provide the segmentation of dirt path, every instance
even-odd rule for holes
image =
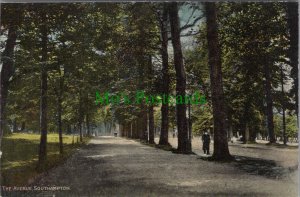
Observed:
[[[298,148],[294,146],[287,148],[283,148],[283,146],[268,146],[264,144],[241,144],[239,141],[234,143],[229,143],[229,149],[231,154],[241,156],[274,161],[279,165],[285,167],[295,168],[298,164]],[[195,153],[199,155],[203,155],[201,137],[194,137],[192,141],[192,148]],[[169,137],[169,141],[171,145],[175,148],[177,148],[177,138]],[[213,153],[213,143],[211,143],[210,146],[211,153]],[[158,144],[159,139],[157,138],[155,140]]]
[[[237,162],[227,163],[221,163],[209,162],[199,158],[199,155],[181,155],[140,144],[139,142],[134,141],[121,138],[107,137],[99,137],[91,140],[90,144],[80,150],[76,153],[66,162],[62,165],[52,170],[43,178],[33,185],[38,186],[52,186],[69,187],[71,190],[63,191],[46,191],[42,192],[34,191],[28,193],[28,196],[64,196],[78,196],[82,197],[89,196],[215,196],[264,196],[297,196],[297,192],[296,177],[291,175],[284,176],[278,179],[262,175],[252,175],[240,167]]]

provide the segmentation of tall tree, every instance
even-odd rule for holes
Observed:
[[[83,123],[82,125],[84,117],[83,104],[82,92],[80,90],[79,92],[79,99],[78,118],[79,136],[80,134],[80,142],[83,142],[83,134],[82,129]]]
[[[281,89],[282,99],[281,103],[282,109],[282,127],[283,133],[282,131],[283,141],[283,142],[285,146],[287,142],[286,133],[286,106],[285,101],[284,97],[285,99],[284,83],[284,75],[283,66],[281,66]]]
[[[4,9],[1,15],[2,20],[1,29],[1,33],[4,33],[5,30],[7,30],[7,38],[4,50],[1,54],[1,60],[2,64],[0,72],[1,76],[0,77],[0,95],[1,99],[0,108],[0,148],[1,146],[1,141],[3,134],[3,127],[4,111],[8,94],[9,81],[12,76],[14,72],[14,50],[16,45],[17,35],[18,30],[22,20],[23,16],[24,9],[20,5],[14,4],[6,4],[3,9]]]
[[[1,54],[2,68],[1,76],[2,82],[1,80],[2,86],[2,94],[3,98],[7,97],[7,95],[9,79],[12,75],[14,70],[13,67],[14,53],[15,45],[16,47],[17,32],[21,21],[22,11],[21,7],[17,5],[5,5],[3,14],[1,16],[2,20],[1,29],[1,34],[4,34],[5,31],[7,31],[7,39],[5,45],[4,50]],[[17,17],[13,18],[12,19],[11,15],[15,15]]]
[[[266,103],[267,104],[266,109],[267,107],[267,124],[268,128],[269,138],[270,143],[275,143],[276,141],[274,131],[273,112],[273,99],[272,95],[271,76],[271,72],[269,62],[267,59],[265,62],[264,60],[264,69],[265,85]]]
[[[155,143],[154,140],[155,136],[154,135],[154,106],[151,102],[148,106],[148,141],[150,144],[154,144]],[[152,94],[153,94],[154,90],[153,84],[154,78],[153,67],[152,58],[153,57],[149,56],[148,65],[148,85],[149,93]]]
[[[62,99],[64,82],[64,71],[63,69],[58,73],[60,74],[59,81],[59,89],[57,93],[58,93],[57,100],[58,105],[57,106],[58,124],[59,142],[59,146],[60,154],[63,154],[63,147],[62,126]]]
[[[284,4],[274,3],[264,4],[266,3],[247,3],[243,4],[229,3],[222,3],[218,20],[220,24],[220,43],[222,43],[222,63],[225,95],[228,118],[233,126],[243,137],[244,142],[251,141],[255,141],[256,133],[272,136],[272,111],[276,106],[280,97],[276,95],[276,90],[280,84],[280,65],[283,64],[288,68],[287,53],[288,43],[287,28],[284,9]],[[268,97],[258,97],[255,95],[268,95]],[[265,117],[269,119],[267,127],[266,124]],[[266,77],[266,72],[268,72],[268,77]],[[268,78],[268,82],[271,86],[266,83]],[[290,99],[286,98],[287,102]]]
[[[174,54],[174,63],[176,74],[176,97],[184,99],[186,95],[186,75],[184,66],[183,62],[183,58],[180,37],[180,22],[178,14],[178,2],[171,2],[169,8],[169,14],[171,29],[172,42]],[[186,113],[186,106],[185,101],[176,105],[177,126],[178,130],[178,146],[177,151],[183,153],[191,153],[191,142],[189,138],[188,133]]]
[[[207,28],[207,32],[208,52],[210,72],[211,89],[212,105],[213,109],[214,131],[214,147],[213,158],[216,160],[227,160],[232,158],[229,152],[227,138],[227,132],[225,124],[225,118],[226,114],[225,113],[224,98],[222,78],[221,60],[220,47],[218,37],[217,15],[217,11],[215,3],[210,2],[205,4],[206,20]]]
[[[43,165],[46,160],[47,154],[47,88],[47,75],[48,77],[47,69],[48,51],[47,47],[48,39],[47,17],[46,8],[47,7],[43,6],[40,11],[40,15],[41,19],[40,20],[41,24],[40,24],[41,46],[41,92],[40,103],[41,101],[40,110],[40,130],[41,134],[39,150],[39,163]]]
[[[293,87],[291,91],[294,96],[295,100],[295,104],[298,126],[299,124],[299,119],[298,114],[299,110],[298,101],[299,103],[298,97],[299,99],[298,92],[299,83],[298,62],[298,58],[299,50],[298,52],[299,40],[299,14],[298,12],[299,2],[288,2],[286,11],[287,13],[287,20],[289,32],[289,46],[290,44],[289,51],[289,55],[290,63],[292,67],[291,74],[292,79],[293,77]]]
[[[162,14],[162,18],[161,19],[159,18],[160,22],[161,42],[161,47],[162,67],[162,82],[163,80],[162,87],[162,93],[167,96],[169,95],[169,91],[170,81],[169,73],[168,52],[168,7],[167,3],[164,3],[163,8]],[[169,108],[168,103],[162,103],[161,110],[161,129],[159,143],[161,145],[169,145],[168,138],[169,120],[168,115],[169,117]]]

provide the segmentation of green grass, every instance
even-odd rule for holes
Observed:
[[[47,161],[45,165],[42,170],[37,168],[38,160],[38,155],[40,136],[39,134],[33,134],[17,133],[9,136],[4,137],[2,141],[2,165],[1,169],[2,173],[2,185],[9,186],[23,186],[27,184],[32,181],[35,177],[41,173],[50,169],[51,168],[60,164],[67,158],[80,146],[88,142],[89,138],[84,138],[84,143],[76,143],[78,136],[74,136],[74,145],[73,142],[73,135],[63,135],[64,152],[63,156],[59,154],[59,143],[58,134],[48,134],[47,139]]]

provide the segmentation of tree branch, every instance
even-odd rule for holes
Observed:
[[[204,18],[204,15],[202,15],[194,19],[194,21],[190,24],[188,24],[188,23],[181,27],[180,30],[181,31],[182,31],[189,28],[194,27],[197,22]]]

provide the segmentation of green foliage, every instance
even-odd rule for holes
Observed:
[[[201,135],[206,131],[213,131],[213,119],[212,110],[210,106],[208,105],[203,105],[205,106],[198,107],[195,109],[194,109],[192,118],[193,120],[193,130],[192,132],[197,135]]]
[[[294,115],[286,115],[286,136],[290,138],[294,138],[297,137],[297,130],[298,132],[297,123],[297,117]],[[278,136],[282,136],[283,134],[283,128],[282,115],[275,115],[274,118],[275,134]]]
[[[286,133],[287,137],[289,137],[294,138],[298,136],[298,130],[297,121],[297,117],[294,115],[290,115],[286,117]]]
[[[225,95],[227,120],[235,132],[243,133],[246,124],[250,125],[250,131],[258,133],[266,134],[265,113],[266,101],[265,97],[264,76],[264,64],[269,64],[271,68],[273,95],[273,102],[275,107],[280,111],[283,103],[292,113],[295,109],[290,107],[294,100],[287,94],[283,95],[279,89],[281,84],[281,68],[283,68],[284,76],[283,84],[287,84],[291,77],[289,76],[290,64],[287,60],[288,38],[285,4],[279,3],[220,3],[218,6],[218,12],[219,33],[222,52],[223,85]],[[197,46],[185,52],[186,64],[189,86],[198,88],[203,92],[210,103],[209,73],[208,69],[206,33],[206,27],[204,23],[200,23],[199,29],[199,33],[196,37],[197,41]],[[209,128],[209,110],[206,109],[201,113],[194,109],[198,113],[192,112],[195,119],[193,123],[193,131],[199,132]]]
[[[49,59],[45,62],[48,73],[48,127],[51,132],[57,130],[58,98],[61,92],[62,100],[62,120],[64,129],[77,126],[89,118],[89,124],[117,122],[121,124],[138,120],[147,108],[141,105],[109,105],[105,107],[95,106],[95,91],[106,92],[113,94],[123,93],[134,97],[137,90],[143,91],[147,94],[160,94],[163,83],[161,69],[160,44],[160,24],[158,19],[163,7],[161,3],[75,3],[63,4],[23,4],[18,5],[6,4],[2,6],[2,22],[3,28],[2,35],[6,37],[9,24],[19,25],[17,44],[15,49],[14,62],[15,72],[10,82],[8,100],[5,113],[6,121],[11,128],[15,121],[18,127],[25,121],[26,131],[39,132],[40,100],[41,50],[41,36],[40,27],[46,25],[48,36],[47,50]],[[243,132],[246,124],[250,125],[250,130],[255,132],[266,133],[265,119],[265,97],[263,69],[267,63],[271,68],[274,108],[280,111],[283,103],[292,115],[287,117],[287,129],[290,136],[295,135],[294,115],[294,98],[288,94],[284,94],[280,91],[281,79],[280,71],[283,67],[284,76],[283,82],[286,86],[291,79],[290,74],[290,63],[288,58],[289,36],[287,25],[286,5],[282,3],[222,3],[218,4],[218,18],[220,42],[222,50],[223,87],[225,95],[227,120],[235,132]],[[208,103],[204,106],[191,106],[193,129],[194,134],[199,134],[208,129],[212,129],[212,121],[210,83],[206,34],[206,25],[201,21],[199,25],[199,31],[193,39],[197,42],[196,47],[191,47],[184,51],[184,60],[187,78],[187,95],[199,91],[204,95]],[[175,95],[175,71],[170,63],[170,92]],[[174,128],[176,124],[175,107],[171,105],[169,111],[170,127]],[[160,127],[160,105],[155,105],[155,126]],[[279,116],[275,116],[276,131],[279,135]],[[19,10],[24,15],[18,15],[17,21],[11,20]],[[42,12],[46,12],[46,24],[41,17]],[[1,50],[6,45],[1,39]],[[185,7],[188,11],[195,5],[190,3],[191,8]],[[168,62],[172,62],[171,54]],[[59,86],[63,80],[63,87]]]

